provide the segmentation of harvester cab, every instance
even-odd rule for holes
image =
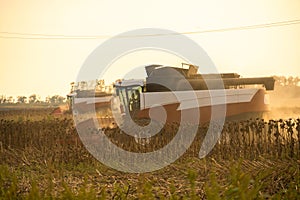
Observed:
[[[142,79],[136,79],[134,80],[119,80],[114,84],[115,90],[115,97],[117,97],[119,101],[121,114],[126,115],[128,114],[132,116],[132,117],[136,115],[137,111],[140,110],[140,105],[141,93],[143,92],[144,88],[144,80]]]

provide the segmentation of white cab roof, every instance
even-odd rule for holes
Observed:
[[[121,86],[125,87],[130,86],[143,86],[144,84],[144,80],[142,79],[133,79],[129,80],[125,80],[117,81],[115,82],[115,86]]]

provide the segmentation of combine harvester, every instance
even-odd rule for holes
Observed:
[[[275,81],[273,77],[248,78],[241,78],[237,73],[209,74],[197,74],[198,67],[190,64],[183,63],[182,68],[157,65],[150,65],[145,67],[147,75],[146,80],[139,79],[117,81],[114,85],[114,94],[100,93],[96,91],[87,91],[74,90],[68,95],[73,101],[73,108],[79,109],[92,110],[87,107],[94,107],[97,112],[101,110],[107,110],[107,117],[100,113],[98,120],[101,127],[115,127],[116,125],[112,113],[116,112],[121,114],[122,117],[129,116],[135,120],[151,118],[160,121],[164,121],[164,116],[167,123],[177,122],[181,122],[182,112],[185,112],[185,121],[193,123],[203,124],[216,119],[220,116],[212,116],[212,107],[226,106],[226,120],[240,120],[248,118],[262,117],[262,114],[270,110],[269,105],[269,99],[267,91],[274,90],[274,83]],[[222,90],[220,98],[226,101],[212,101],[211,95],[218,92]],[[200,116],[196,121],[194,115],[195,111],[199,112]],[[161,113],[161,105],[164,109],[165,115]],[[157,107],[157,112],[150,112],[150,109],[155,111]],[[183,68],[186,64],[189,68]]]

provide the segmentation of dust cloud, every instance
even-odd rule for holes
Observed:
[[[274,91],[269,92],[270,100],[271,111],[270,112],[266,114],[266,118],[271,119],[281,119],[296,118],[300,118],[300,88],[299,86],[294,84],[292,85],[283,85],[277,82],[275,85]]]

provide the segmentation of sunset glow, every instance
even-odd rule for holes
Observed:
[[[0,80],[1,85],[0,94],[11,96],[37,94],[44,96],[57,94],[65,96],[69,92],[70,82],[74,81],[81,66],[90,53],[105,40],[114,35],[130,30],[141,28],[162,28],[179,32],[200,31],[252,25],[300,19],[300,1],[295,0],[265,1],[254,0],[245,2],[231,0],[227,1],[183,1],[179,4],[172,1],[128,1],[117,2],[113,1],[32,1],[10,1],[0,0],[0,67],[1,71]],[[238,30],[187,35],[204,49],[214,62],[220,72],[234,72],[245,76],[270,76],[274,75],[295,76],[300,76],[300,24],[245,30]],[[174,56],[152,51],[153,60],[149,59],[149,54],[138,52],[135,54],[128,55],[115,63],[113,75],[107,82],[111,82],[115,77],[124,75],[124,71],[117,70],[123,66],[139,66],[143,64],[162,62],[167,62],[171,65],[180,66],[182,61]],[[104,36],[92,39],[88,36]]]

